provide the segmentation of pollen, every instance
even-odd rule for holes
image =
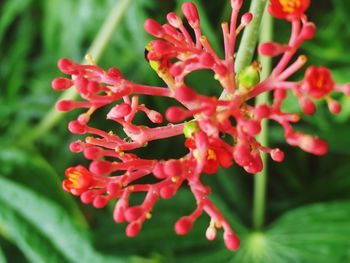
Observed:
[[[68,174],[68,179],[71,183],[71,187],[74,188],[78,188],[80,187],[79,180],[82,174],[80,172],[76,171],[72,172]]]
[[[289,13],[293,13],[297,10],[296,9],[300,8],[301,4],[301,1],[299,0],[280,0],[280,3],[282,7],[284,12]]]
[[[215,152],[211,149],[208,149],[208,153],[207,160],[216,160],[217,159],[216,156]]]

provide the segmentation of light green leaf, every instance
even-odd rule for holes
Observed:
[[[36,228],[17,213],[6,204],[0,202],[0,226],[2,234],[13,243],[17,245],[30,262],[37,263],[54,262],[67,262],[67,259],[54,248],[50,241],[41,234],[40,233],[37,228]],[[0,256],[0,262],[7,262],[2,260]]]
[[[26,149],[18,147],[9,146],[9,147],[3,145],[2,149],[0,151],[0,173],[9,177],[14,180],[27,186],[33,191],[38,192],[51,200],[56,202],[70,213],[76,222],[79,222],[82,226],[86,226],[86,222],[81,212],[71,196],[63,191],[61,185],[61,180],[56,172],[45,159],[34,150]]]
[[[350,225],[349,221],[350,217],[350,201],[344,202],[325,203],[307,206],[288,212],[280,218],[275,221],[265,233],[253,233],[249,235],[243,240],[241,248],[233,258],[231,262],[259,263],[263,262],[276,263],[282,262],[287,263],[291,262],[310,263],[316,262],[321,263],[339,263],[348,262],[350,251]]]
[[[61,208],[51,201],[44,198],[38,194],[20,185],[2,177],[0,177],[0,183],[1,187],[0,196],[0,201],[7,205],[26,221],[33,226],[45,237],[50,240],[53,246],[69,260],[69,262],[110,262],[124,262],[119,258],[104,257],[94,250],[88,240],[85,232],[80,229],[72,222],[72,218]]]

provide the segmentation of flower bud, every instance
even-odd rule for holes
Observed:
[[[167,14],[167,19],[170,25],[176,28],[179,28],[182,24],[182,20],[178,17],[176,13],[172,12],[171,12]]]
[[[64,58],[63,58],[58,61],[58,67],[61,71],[62,72],[66,74],[73,75],[78,74],[79,70],[78,69],[79,65],[78,65],[74,62],[68,59]]]
[[[84,150],[84,157],[87,159],[92,160],[100,158],[102,155],[102,149],[98,147],[86,147]]]
[[[211,241],[214,240],[215,240],[217,232],[217,231],[215,227],[209,226],[206,231],[206,238]]]
[[[129,104],[125,103],[120,103],[122,104],[117,105],[110,110],[107,115],[107,118],[110,119],[117,119],[122,118],[126,116],[131,112],[131,108]]]
[[[85,204],[89,204],[90,203],[94,200],[95,196],[94,192],[90,191],[85,191],[87,192],[82,193],[80,197],[81,201]]]
[[[164,31],[162,27],[159,23],[152,19],[147,19],[144,24],[144,29],[150,34],[158,38],[162,38],[164,35]]]
[[[241,18],[241,24],[244,26],[248,25],[252,20],[253,18],[253,14],[249,12],[248,12],[244,14],[243,14]]]
[[[75,102],[71,100],[61,100],[57,102],[55,106],[58,111],[64,111],[62,112],[70,111],[75,108]]]
[[[91,162],[89,168],[90,171],[95,174],[99,175],[110,174],[112,171],[112,163],[107,161],[98,160],[94,160],[96,161]]]
[[[273,95],[275,100],[282,100],[286,98],[287,94],[286,90],[284,89],[277,89],[275,90]]]
[[[188,233],[191,230],[193,223],[190,217],[186,216],[181,218],[176,222],[176,223],[174,228],[176,233],[179,235],[184,235]]]
[[[240,9],[242,7],[243,1],[244,0],[231,0],[231,7],[234,9]]]
[[[330,100],[327,100],[329,110],[331,113],[336,114],[340,113],[342,109],[341,104],[337,101],[332,99],[328,99]]]
[[[113,196],[116,195],[121,188],[121,184],[116,182],[109,182],[107,186],[107,190],[108,194]]]
[[[197,95],[196,91],[189,87],[185,85],[181,85],[183,86],[178,87],[175,92],[175,97],[179,100],[185,102],[189,102],[194,101]]]
[[[311,22],[306,22],[308,23],[304,24],[300,34],[300,38],[304,39],[305,40],[311,40],[314,36],[316,32],[316,28],[315,24]]]
[[[175,123],[180,122],[189,117],[188,110],[182,107],[176,106],[172,106],[168,108],[165,115],[167,120],[170,122],[174,122]]]
[[[76,152],[74,153],[82,152],[84,148],[84,144],[79,140],[71,143],[70,142],[70,146],[69,147],[71,152]]]
[[[126,235],[129,237],[133,237],[137,236],[141,229],[141,225],[138,221],[134,221],[129,224],[128,225],[126,229]]]
[[[233,156],[235,161],[238,165],[243,166],[249,165],[249,164],[251,161],[252,157],[250,152],[250,148],[248,144],[244,142],[245,143],[239,143],[234,147]]]
[[[181,161],[177,160],[170,160],[164,163],[164,171],[165,173],[168,177],[179,176],[182,174],[182,165]]]
[[[169,185],[162,187],[160,190],[160,196],[164,199],[168,199],[174,196],[176,192],[176,188],[175,185]]]
[[[187,2],[182,5],[182,11],[189,23],[192,28],[197,28],[199,27],[199,23],[200,21],[198,11],[195,5],[191,2]]]
[[[93,81],[90,81],[87,85],[87,91],[90,93],[96,93],[100,91],[101,91],[101,87],[100,86],[97,82]]]
[[[224,232],[224,240],[225,244],[228,249],[233,251],[238,249],[240,245],[240,242],[238,238],[234,233],[228,232]]]
[[[158,162],[154,167],[153,170],[153,174],[156,178],[161,179],[163,179],[167,177],[167,176],[164,171],[164,164],[162,162]]]
[[[124,216],[127,222],[131,222],[136,220],[140,218],[144,213],[145,212],[143,208],[140,206],[136,206],[129,208],[125,211]]]
[[[303,112],[307,115],[312,115],[314,114],[316,110],[316,106],[315,105],[309,98],[305,97],[301,97],[299,100],[299,103]]]
[[[244,127],[247,133],[251,136],[255,136],[260,133],[261,129],[261,127],[260,122],[256,121],[247,121],[244,123]]]
[[[284,159],[284,152],[277,148],[275,149],[273,149],[270,154],[272,159],[277,162],[282,162]]]
[[[73,85],[73,82],[69,79],[61,77],[58,77],[53,80],[51,84],[53,89],[56,90],[65,90],[69,88]]]
[[[266,43],[261,43],[258,48],[258,51],[261,55],[273,57],[277,56],[285,52],[290,49],[290,47],[286,45],[282,45],[278,43],[272,42],[264,42]]]
[[[115,79],[122,79],[123,77],[122,73],[115,67],[113,67],[109,69],[107,73],[109,76]]]
[[[104,196],[98,195],[100,196],[96,196],[93,201],[92,204],[95,208],[102,208],[106,206],[108,202],[108,199]]]
[[[244,165],[244,169],[249,173],[254,174],[261,172],[263,168],[263,163],[259,152],[258,151],[251,153],[251,160],[249,164],[245,166]]]
[[[86,125],[81,124],[81,123],[76,120],[69,122],[68,126],[68,130],[74,134],[85,134],[86,132]]]
[[[328,150],[328,146],[326,142],[323,140],[319,138],[310,136],[311,135],[301,135],[299,138],[299,147],[305,151],[316,155],[322,155],[326,154]]]
[[[116,223],[121,223],[125,222],[125,216],[124,218],[125,208],[125,201],[122,199],[120,199],[116,204],[116,205],[113,212],[113,218]]]

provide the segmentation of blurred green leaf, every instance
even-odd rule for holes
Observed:
[[[0,263],[7,263],[7,261],[3,251],[0,245]]]
[[[259,263],[263,262],[276,263],[282,262],[287,263],[291,262],[311,263],[315,262],[334,263],[342,263],[348,261],[350,253],[350,226],[349,222],[350,214],[350,202],[336,202],[332,203],[324,203],[302,207],[288,212],[273,223],[265,233],[253,233],[249,235],[243,241],[240,249],[230,262],[234,263],[238,262],[253,263]]]
[[[50,241],[55,248],[71,262],[124,262],[119,258],[104,257],[96,252],[89,242],[86,234],[82,229],[77,227],[73,222],[71,217],[68,213],[51,201],[28,189],[3,177],[0,177],[0,184],[2,188],[0,192],[0,201],[6,204],[24,219],[20,221],[25,221],[32,225],[37,229],[37,231]],[[3,213],[7,215],[9,213]]]
[[[86,226],[86,222],[81,212],[71,196],[64,192],[61,187],[61,180],[53,168],[38,154],[34,151],[29,149],[25,150],[24,148],[20,149],[12,146],[6,147],[4,144],[0,152],[0,171],[3,175],[7,175],[11,179],[31,188],[31,190],[44,195],[54,201],[71,214],[73,218],[83,226]]]
[[[0,201],[0,227],[4,229],[6,237],[12,242],[16,244],[26,256],[29,261],[34,263],[57,262],[68,262],[66,258],[61,254],[57,250],[51,243],[49,239],[45,238],[36,228],[17,213],[6,204]]]
[[[10,1],[5,1],[2,5],[1,9],[0,24],[0,43],[2,42],[3,36],[6,31],[11,24],[19,14],[25,11],[25,10],[31,2],[31,0],[12,0]]]

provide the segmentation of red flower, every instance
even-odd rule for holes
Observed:
[[[304,15],[304,13],[309,6],[310,4],[310,0],[270,0],[270,4],[268,9],[271,15],[277,18],[281,19],[285,19],[290,21],[294,20],[299,19]]]
[[[307,93],[311,96],[317,99],[319,99],[325,96],[333,90],[334,86],[334,82],[330,73],[329,69],[328,69],[324,67],[319,67],[311,66],[306,70],[305,75],[305,79],[304,88]]]
[[[65,176],[69,179],[64,180],[63,183],[63,189],[68,192],[73,192],[78,194],[88,189],[88,188],[91,184],[92,175],[90,173],[86,168],[80,165],[77,165],[79,166],[67,168],[65,172]]]

